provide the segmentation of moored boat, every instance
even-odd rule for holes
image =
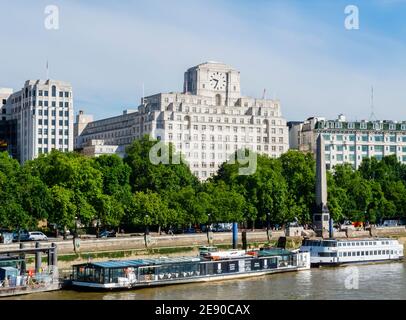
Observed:
[[[153,286],[159,286],[199,282],[216,281],[230,279],[235,279],[258,276],[275,273],[284,272],[306,270],[310,269],[310,255],[306,252],[291,251],[280,249],[270,248],[258,250],[244,251],[238,250],[218,251],[211,249],[207,250],[197,257],[186,257],[130,260],[124,261],[111,261],[87,263],[73,266],[73,271],[70,282],[74,288],[110,290],[115,289],[128,289]]]
[[[306,252],[310,253],[311,265],[315,267],[320,266],[332,266],[352,264],[359,264],[394,261],[403,259],[403,245],[400,244],[398,240],[386,238],[372,238],[368,239],[346,239],[304,240],[303,244],[300,249],[301,252]]]

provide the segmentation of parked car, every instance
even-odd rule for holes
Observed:
[[[231,232],[232,230],[232,223],[217,223],[219,224],[215,224],[212,229],[213,232]]]
[[[29,241],[29,233],[26,231],[15,231],[17,232],[13,232],[13,241],[15,242],[19,240],[22,241]]]
[[[28,232],[28,241],[46,241],[48,240],[47,236],[43,233],[38,231],[33,231],[35,232]]]
[[[109,231],[105,230],[99,233],[99,238],[103,238],[116,237],[116,232],[114,231]]]
[[[183,230],[183,233],[188,234],[192,234],[196,233],[196,229],[194,228],[187,228]]]

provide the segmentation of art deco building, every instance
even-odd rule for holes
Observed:
[[[88,147],[96,144],[100,146],[125,146],[147,134],[166,143],[173,143],[177,150],[183,153],[193,173],[203,180],[213,175],[221,164],[228,160],[230,156],[237,150],[246,148],[271,157],[278,157],[289,149],[287,121],[282,117],[280,102],[276,100],[260,99],[242,96],[240,82],[240,72],[225,64],[214,62],[207,62],[194,67],[187,70],[184,76],[184,90],[180,93],[161,93],[143,98],[137,110],[126,110],[123,115],[97,121],[85,121],[87,116],[81,113],[77,116],[77,136],[75,137],[76,149],[84,150]]]
[[[16,127],[15,131],[16,151],[14,156],[22,162],[36,158],[40,153],[47,153],[54,149],[66,152],[73,150],[73,105],[72,88],[70,84],[65,82],[54,80],[27,80],[21,90],[10,94],[3,101],[2,113],[6,115],[4,120],[14,122]]]
[[[395,155],[399,161],[406,163],[406,122],[384,121],[348,121],[342,114],[335,120],[327,120],[324,118],[309,118],[305,122],[292,125],[290,129],[290,148],[315,153],[317,137],[322,134],[324,138],[325,148],[325,160],[328,168],[332,168],[338,164],[349,163],[355,168],[359,167],[363,159],[373,157],[381,160],[384,156]]]

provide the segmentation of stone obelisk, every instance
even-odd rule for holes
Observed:
[[[330,215],[327,204],[327,178],[326,174],[325,151],[324,139],[320,133],[317,139],[316,160],[316,211],[313,216],[313,222],[316,234],[319,237],[328,238],[333,236],[331,226]]]

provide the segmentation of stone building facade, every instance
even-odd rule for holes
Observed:
[[[2,108],[2,113],[6,115],[4,120],[10,121],[14,121],[16,125],[16,139],[17,151],[15,157],[19,159],[21,163],[35,158],[42,153],[47,153],[54,149],[66,152],[73,150],[73,104],[72,87],[69,83],[55,80],[27,80],[22,89],[9,95],[2,103],[5,103]]]
[[[291,138],[291,148],[300,150],[304,152],[316,153],[316,141],[318,136],[322,134],[324,138],[325,148],[325,160],[328,168],[332,168],[338,164],[349,163],[355,168],[359,167],[363,159],[374,157],[380,160],[385,156],[391,155],[395,155],[400,162],[406,163],[406,121],[401,122],[389,121],[348,121],[342,114],[335,120],[327,120],[324,118],[311,118],[300,124],[296,124],[296,128],[291,127],[291,132],[297,132],[296,138]]]
[[[103,140],[105,145],[118,146],[125,146],[147,134],[166,143],[173,143],[176,149],[184,155],[193,173],[203,181],[215,173],[221,164],[227,161],[236,150],[247,149],[276,158],[287,151],[289,147],[288,127],[285,120],[282,116],[280,101],[247,97],[241,95],[240,78],[240,72],[225,64],[214,62],[207,62],[189,69],[184,74],[184,90],[180,93],[161,93],[143,98],[137,110],[129,110],[120,116],[87,123],[75,139],[76,143],[76,149],[81,150],[93,140]],[[85,116],[82,112],[77,119],[77,123],[86,123]]]

